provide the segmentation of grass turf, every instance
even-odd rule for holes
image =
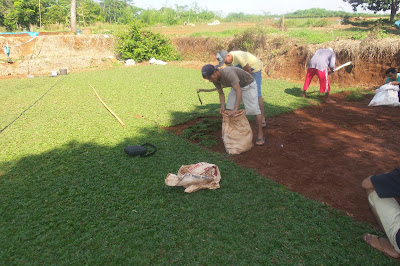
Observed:
[[[2,149],[0,158],[0,264],[18,264],[232,264],[355,264],[372,265],[392,262],[387,258],[361,241],[361,235],[366,232],[379,233],[366,224],[358,223],[325,205],[308,199],[227,160],[227,156],[209,152],[158,127],[181,123],[198,116],[217,115],[219,105],[216,92],[202,94],[203,106],[199,105],[195,87],[212,88],[211,84],[204,83],[198,70],[164,66],[142,66],[80,73],[57,78],[43,77],[0,81],[0,129],[4,127],[50,88],[54,86],[43,98],[0,134]],[[221,188],[217,190],[205,190],[186,195],[181,187],[166,187],[163,180],[168,173],[176,173],[181,165],[194,163],[207,160],[218,165],[222,174]],[[299,97],[301,85],[280,81],[264,80],[263,91],[267,105],[267,115],[275,115],[308,105],[317,97],[306,99]],[[122,149],[128,145],[135,145],[152,141],[158,148],[158,152],[150,158],[127,157]],[[89,85],[93,85],[106,103],[127,125],[124,129],[100,103]]]

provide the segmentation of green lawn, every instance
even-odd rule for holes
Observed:
[[[70,74],[66,76],[26,78],[0,81],[0,129],[2,129],[48,90],[52,88],[43,98],[0,134],[1,147],[0,160],[0,265],[29,264],[121,264],[140,265],[145,264],[260,265],[273,264],[366,265],[389,264],[394,262],[362,243],[361,235],[366,232],[379,233],[369,225],[358,223],[321,203],[310,200],[228,160],[227,156],[209,152],[159,127],[181,123],[195,117],[217,115],[219,104],[216,92],[201,94],[204,106],[198,103],[196,88],[212,88],[211,84],[203,82],[199,70],[165,66],[137,66],[129,68],[121,67],[108,70]],[[191,194],[185,194],[182,187],[167,187],[163,182],[168,173],[176,173],[180,166],[202,161],[218,164],[222,175],[221,188],[216,190],[204,190]],[[316,92],[309,100],[299,97],[301,84],[272,80],[264,80],[263,91],[266,101],[267,115],[275,115],[308,105],[311,100],[316,100]],[[150,158],[128,157],[123,151],[124,146],[140,144],[146,142],[154,143],[159,151]],[[102,105],[89,85],[93,85],[106,103],[127,125],[124,129]]]

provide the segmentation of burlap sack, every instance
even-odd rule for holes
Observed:
[[[230,117],[226,111],[222,114],[223,118],[222,123],[222,137],[227,154],[239,154],[247,151],[251,149],[253,145],[252,141],[253,135],[249,122],[245,115],[245,110],[242,109],[237,112],[234,117]]]
[[[184,192],[190,193],[195,192],[201,189],[216,189],[220,187],[219,184],[221,177],[218,167],[214,164],[203,162],[198,163],[190,165],[185,165],[181,166],[179,170],[177,175],[169,173],[164,181],[167,186],[182,186],[186,188]]]

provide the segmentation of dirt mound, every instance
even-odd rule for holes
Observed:
[[[369,210],[365,193],[360,185],[363,179],[371,175],[378,174],[391,170],[400,165],[400,134],[398,134],[400,128],[399,107],[367,107],[373,95],[367,95],[362,101],[354,102],[348,102],[344,100],[345,94],[332,95],[338,104],[322,104],[318,106],[308,107],[275,117],[267,118],[266,141],[264,146],[255,146],[249,152],[227,157],[238,164],[255,170],[262,175],[284,185],[291,190],[340,210],[358,221],[365,221],[378,226]],[[212,151],[226,153],[221,138],[221,130],[211,133],[218,138],[218,145],[211,147]],[[185,128],[193,122],[175,127],[168,129],[178,134]],[[250,123],[255,133],[255,122]]]
[[[48,74],[53,70],[57,70],[64,67],[70,71],[92,67],[100,67],[111,63],[110,57],[114,57],[113,49],[114,39],[108,36],[100,35],[40,35],[36,37],[25,36],[13,37],[8,37],[0,36],[0,46],[10,46],[10,57],[13,63],[8,63],[5,53],[0,53],[0,76],[13,76],[33,74],[35,75]]]

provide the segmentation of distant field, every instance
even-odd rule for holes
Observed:
[[[300,43],[304,44],[313,43],[321,43],[341,39],[361,40],[367,37],[380,38],[384,38],[389,37],[398,39],[400,31],[387,24],[378,24],[377,18],[370,18],[357,21],[352,21],[344,22],[342,18],[317,18],[315,19],[297,18],[295,19],[285,19],[283,29],[279,19],[269,19],[259,23],[222,22],[218,25],[210,26],[204,23],[193,26],[160,26],[148,28],[153,31],[161,33],[171,37],[188,36],[201,37],[199,36],[210,37],[229,37],[244,31],[246,28],[260,27],[269,35],[281,36],[298,39]]]
[[[216,25],[211,26],[206,23],[196,24],[193,26],[185,26],[181,25],[177,26],[159,26],[149,27],[152,31],[161,33],[170,36],[183,36],[187,35],[187,36],[195,34],[202,34],[202,33],[206,34],[215,33],[218,35],[218,33],[229,31],[235,33],[247,28],[256,26],[256,23],[245,23],[229,22],[227,23],[223,22],[222,24]]]

